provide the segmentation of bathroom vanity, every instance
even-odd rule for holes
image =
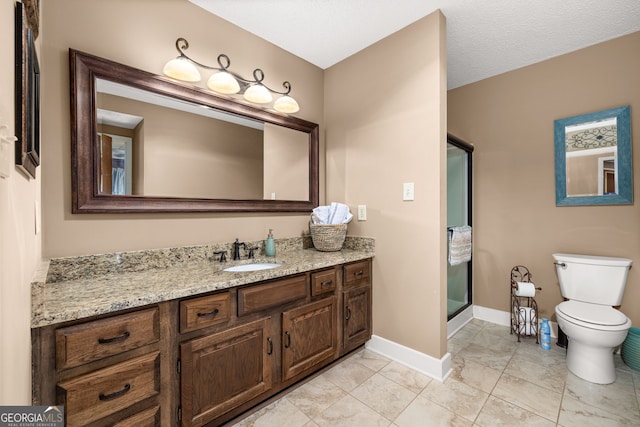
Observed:
[[[32,332],[33,352],[33,401],[35,405],[64,405],[67,425],[150,425],[218,425],[231,420],[256,405],[319,370],[363,344],[371,337],[371,298],[373,243],[372,239],[348,238],[343,251],[326,253],[304,248],[279,248],[275,262],[283,265],[274,269],[244,272],[223,271],[232,263],[222,263],[208,257],[218,248],[204,247],[53,260],[47,271],[50,282],[43,280],[33,284]]]

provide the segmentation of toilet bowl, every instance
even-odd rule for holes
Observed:
[[[628,273],[632,263],[630,259],[567,254],[553,254],[562,295],[566,300],[555,307],[558,325],[568,337],[567,358],[566,364],[569,370],[578,377],[597,384],[608,384],[614,382],[616,378],[613,352],[625,339],[632,322],[621,312],[613,307],[621,304]]]
[[[623,314],[614,308],[576,301],[566,301],[555,307],[558,324],[568,337],[569,343],[567,350],[567,367],[575,375],[590,382],[600,384],[608,384],[614,382],[616,377],[613,355],[614,350],[624,341],[632,322]]]

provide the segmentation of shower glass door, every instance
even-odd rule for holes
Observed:
[[[447,227],[471,225],[471,154],[474,147],[449,135],[447,154]],[[447,313],[448,321],[472,304],[471,271],[472,261],[454,266],[448,264],[447,279]]]

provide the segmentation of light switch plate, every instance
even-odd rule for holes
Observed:
[[[367,216],[366,205],[358,205],[357,210],[357,217],[359,221],[363,221],[367,220]]]
[[[408,183],[403,183],[403,200],[406,201],[410,201],[414,200],[414,184],[415,183],[412,182]]]

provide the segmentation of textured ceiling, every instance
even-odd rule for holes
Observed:
[[[191,2],[300,57],[324,69],[338,62],[440,8],[447,20],[448,85],[450,89],[640,30],[640,0],[363,0],[190,0]]]

